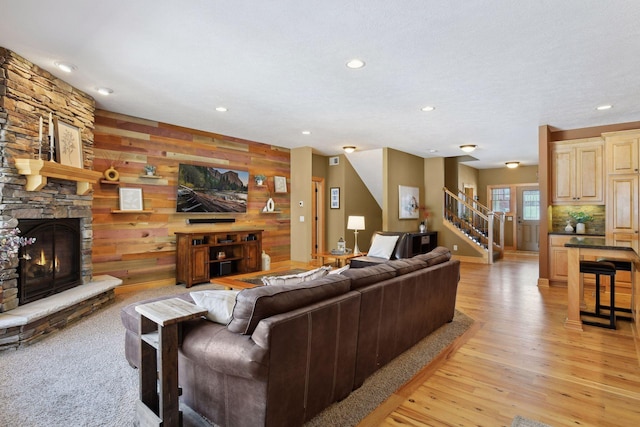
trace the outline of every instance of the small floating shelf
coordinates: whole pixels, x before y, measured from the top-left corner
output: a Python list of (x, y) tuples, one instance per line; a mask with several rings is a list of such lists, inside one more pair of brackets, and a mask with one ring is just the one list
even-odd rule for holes
[(152, 213), (155, 211), (151, 209), (135, 210), (123, 210), (113, 209), (112, 208), (111, 213), (123, 214), (124, 213), (135, 213), (133, 214), (140, 213)]
[(142, 178), (157, 179), (161, 179), (162, 177), (163, 176), (156, 175), (152, 175), (140, 174), (139, 177)]
[(60, 164), (56, 162), (32, 159), (16, 159), (15, 164), (20, 174), (26, 176), (27, 182), (25, 187), (27, 191), (37, 191), (43, 188), (47, 183), (47, 178), (55, 178), (77, 182), (77, 187), (76, 194), (81, 195), (87, 194), (92, 188), (92, 184), (97, 182), (103, 174), (101, 172), (74, 167)]

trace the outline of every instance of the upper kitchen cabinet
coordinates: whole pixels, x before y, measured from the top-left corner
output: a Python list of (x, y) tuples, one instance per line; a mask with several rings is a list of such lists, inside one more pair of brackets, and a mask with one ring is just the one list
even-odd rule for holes
[(604, 164), (604, 142), (602, 138), (587, 138), (585, 139), (555, 142), (551, 146), (551, 173), (552, 177), (551, 188), (552, 204), (604, 204), (603, 178)]
[(602, 134), (604, 135), (606, 147), (607, 169), (607, 174), (637, 174), (639, 171), (639, 148), (640, 132), (636, 130), (632, 131), (616, 132)]

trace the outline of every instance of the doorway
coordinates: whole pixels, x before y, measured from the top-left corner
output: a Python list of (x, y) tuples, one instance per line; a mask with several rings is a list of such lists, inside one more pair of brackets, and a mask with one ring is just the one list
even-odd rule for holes
[(539, 251), (539, 234), (540, 212), (540, 194), (538, 186), (518, 186), (517, 191), (517, 250), (522, 251)]

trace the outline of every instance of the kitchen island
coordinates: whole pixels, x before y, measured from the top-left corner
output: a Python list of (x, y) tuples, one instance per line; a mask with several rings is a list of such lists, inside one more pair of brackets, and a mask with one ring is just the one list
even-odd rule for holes
[(640, 289), (640, 258), (633, 248), (621, 246), (609, 245), (604, 237), (573, 237), (565, 245), (568, 249), (568, 311), (565, 323), (565, 328), (579, 331), (583, 330), (580, 314), (580, 310), (583, 303), (583, 289), (580, 271), (580, 261), (585, 256), (605, 257), (613, 260), (628, 261), (632, 263), (631, 279), (632, 292), (631, 301), (632, 313), (636, 327), (640, 327), (640, 320), (637, 315), (639, 300), (635, 297)]

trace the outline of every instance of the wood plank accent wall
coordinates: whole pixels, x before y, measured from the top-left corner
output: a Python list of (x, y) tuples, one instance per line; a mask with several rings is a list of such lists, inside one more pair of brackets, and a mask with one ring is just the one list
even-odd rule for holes
[[(272, 261), (288, 260), (290, 256), (290, 154), (289, 149), (133, 117), (97, 109), (95, 116), (94, 143), (95, 147), (94, 170), (105, 171), (112, 163), (119, 174), (119, 185), (102, 183), (94, 185), (93, 222), (93, 274), (108, 274), (122, 279), (124, 287), (153, 287), (175, 284), (175, 232), (214, 231), (248, 229), (263, 229), (263, 248), (271, 257)], [(180, 163), (201, 165), (249, 171), (248, 209), (246, 214), (195, 214), (176, 213), (176, 195), (178, 167)], [(142, 188), (145, 210), (153, 210), (149, 213), (111, 213), (112, 209), (119, 209), (119, 187)], [(186, 220), (192, 218), (236, 218), (235, 223), (187, 224)], [(288, 193), (274, 193), (274, 176), (284, 176), (287, 180)], [(278, 213), (265, 214), (261, 212), (269, 196), (270, 189)], [(159, 178), (145, 178), (143, 168), (146, 163), (156, 165)], [(267, 187), (257, 187), (253, 178), (255, 174), (267, 175)]]

